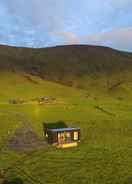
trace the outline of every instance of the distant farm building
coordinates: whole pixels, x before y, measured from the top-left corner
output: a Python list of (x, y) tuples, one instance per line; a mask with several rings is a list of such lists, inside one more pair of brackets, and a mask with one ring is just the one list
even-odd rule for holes
[(44, 130), (46, 139), (48, 143), (53, 145), (57, 147), (58, 148), (62, 148), (75, 147), (77, 146), (79, 141), (80, 141), (80, 128), (76, 128), (62, 127), (57, 128), (55, 127), (49, 127), (45, 125)]

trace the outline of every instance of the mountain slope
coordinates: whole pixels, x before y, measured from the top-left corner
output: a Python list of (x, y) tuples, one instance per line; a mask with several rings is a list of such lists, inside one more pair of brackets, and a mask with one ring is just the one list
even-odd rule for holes
[(118, 51), (110, 48), (97, 46), (76, 45), (70, 46), (59, 46), (50, 48), (38, 49), (22, 48), (18, 48), (6, 46), (0, 46), (0, 71), (3, 72), (24, 73), (38, 76), (45, 80), (56, 82), (77, 88), (86, 89), (91, 93), (95, 93), (115, 95), (119, 93), (124, 94), (124, 93), (128, 94), (132, 90), (128, 88), (130, 88), (132, 80), (132, 74), (131, 76), (132, 66), (132, 54), (130, 53)]
[[(111, 74), (116, 72), (125, 71), (132, 69), (132, 54), (118, 51), (106, 47), (92, 46), (74, 45), (76, 46), (61, 46), (50, 48), (40, 49), (18, 48), (6, 46), (0, 46), (0, 66), (1, 70), (9, 70), (18, 71), (18, 70), (31, 72), (33, 73), (37, 73), (41, 75), (54, 80), (58, 77), (67, 74), (72, 76), (96, 74), (100, 73), (104, 73)], [(56, 76), (53, 75), (56, 74)]]

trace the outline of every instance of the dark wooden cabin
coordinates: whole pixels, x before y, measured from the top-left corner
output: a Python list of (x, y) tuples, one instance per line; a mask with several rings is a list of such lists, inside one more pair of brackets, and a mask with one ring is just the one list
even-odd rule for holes
[(58, 148), (64, 148), (77, 146), (79, 141), (80, 141), (80, 128), (71, 128), (67, 127), (63, 128), (49, 128), (45, 127), (45, 136), (47, 140), (48, 143), (54, 145)]

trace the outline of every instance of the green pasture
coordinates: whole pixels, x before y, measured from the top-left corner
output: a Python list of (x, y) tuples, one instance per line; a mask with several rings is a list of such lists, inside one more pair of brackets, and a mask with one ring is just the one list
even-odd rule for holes
[[(131, 97), (126, 100), (124, 96), (120, 99), (114, 94), (109, 95), (101, 94), (97, 96), (91, 92), (89, 97), (88, 91), (83, 90), (79, 90), (50, 82), (44, 81), (35, 76), (31, 79), (37, 82), (35, 83), (27, 81), (23, 75), (12, 75), (7, 73), (0, 77), (1, 88), (0, 93), (0, 170), (6, 171), (4, 177), (0, 175), (0, 184), (3, 184), (4, 179), (12, 180), (16, 178), (23, 180), (23, 184), (69, 184), (73, 183), (80, 184), (132, 184), (132, 106)], [(30, 152), (18, 152), (9, 148), (8, 145), (8, 141), (14, 134), (17, 128), (21, 127), (23, 123), (30, 123), (33, 127), (36, 134), (44, 140), (43, 131), (43, 121), (55, 122), (60, 120), (64, 121), (68, 126), (79, 127), (81, 128), (81, 141), (78, 147), (64, 150), (60, 150), (48, 145), (41, 149), (37, 149)], [(51, 96), (56, 99), (55, 103), (39, 105), (38, 103), (31, 103), (33, 98), (41, 97), (44, 96)], [(26, 101), (24, 104), (9, 104), (8, 101), (15, 98), (22, 99)], [(131, 94), (130, 84), (124, 87), (129, 89), (129, 94)]]

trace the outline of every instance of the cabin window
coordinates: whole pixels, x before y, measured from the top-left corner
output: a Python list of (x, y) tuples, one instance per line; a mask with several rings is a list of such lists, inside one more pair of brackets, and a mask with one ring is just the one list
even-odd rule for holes
[(59, 143), (67, 141), (70, 141), (71, 139), (71, 133), (69, 132), (60, 132), (62, 133), (58, 133), (58, 141)]
[(78, 140), (78, 132), (74, 132), (74, 139), (75, 141)]

